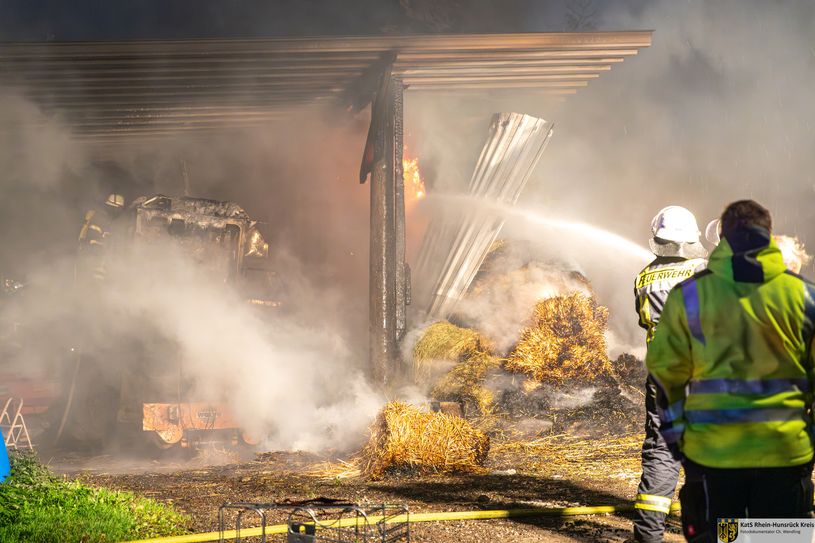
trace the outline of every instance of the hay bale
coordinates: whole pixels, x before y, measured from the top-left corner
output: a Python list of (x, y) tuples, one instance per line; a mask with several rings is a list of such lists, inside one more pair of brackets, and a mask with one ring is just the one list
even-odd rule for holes
[(471, 473), (480, 471), (486, 459), (489, 448), (489, 438), (462, 418), (441, 413), (428, 413), (401, 402), (390, 402), (381, 411), (371, 429), (371, 438), (361, 454), (362, 474), (372, 478), (380, 478), (390, 471), (399, 470), (410, 470), (421, 474), (438, 473)]
[(439, 379), (433, 387), (430, 394), (434, 400), (463, 402), (467, 406), (466, 413), (473, 413), (472, 407), (481, 415), (489, 414), (493, 410), (495, 400), (493, 392), (484, 386), (485, 379), (491, 369), (498, 368), (500, 364), (496, 358), (484, 352), (480, 352), (454, 366), (450, 371)]
[(498, 367), (498, 360), (492, 356), (490, 343), (477, 331), (456, 326), (446, 321), (440, 321), (429, 326), (413, 349), (414, 373), (417, 384), (427, 384), (436, 377), (432, 371), (434, 363), (443, 362), (451, 362), (455, 365), (437, 380), (430, 392), (431, 397), (438, 401), (457, 401), (475, 407), (480, 414), (485, 414), (491, 411), (494, 400), (492, 392), (482, 385), (490, 369)]
[(428, 326), (419, 340), (414, 347), (413, 352), (414, 371), (417, 381), (428, 378), (430, 370), (429, 365), (436, 361), (447, 361), (457, 363), (477, 356), (481, 353), (490, 352), (491, 346), (484, 336), (474, 330), (456, 326), (447, 321), (439, 321)]
[(505, 368), (510, 371), (524, 374), (535, 381), (557, 385), (567, 381), (571, 384), (590, 383), (598, 377), (610, 375), (612, 368), (608, 358), (605, 336), (608, 318), (607, 308), (597, 305), (595, 299), (577, 293), (572, 295), (549, 298), (536, 304), (530, 324), (522, 333), (518, 343), (505, 362)]

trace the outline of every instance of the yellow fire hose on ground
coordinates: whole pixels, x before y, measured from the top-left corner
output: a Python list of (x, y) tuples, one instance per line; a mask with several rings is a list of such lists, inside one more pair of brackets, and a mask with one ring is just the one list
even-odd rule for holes
[[(583, 506), (559, 508), (540, 508), (446, 512), (438, 512), (409, 514), (409, 523), (449, 521), (481, 520), (538, 517), (558, 517), (603, 514), (626, 512), (634, 509), (633, 505), (621, 506)], [(204, 543), (220, 540), (220, 531), (133, 541), (128, 543)], [(266, 535), (282, 534), (286, 533), (288, 528), (287, 524), (266, 526)], [(241, 537), (260, 536), (262, 528), (243, 528), (240, 533)], [(347, 518), (331, 525), (335, 527), (352, 526), (360, 521), (355, 518)], [(404, 515), (388, 518), (389, 523), (406, 522)], [(236, 535), (234, 530), (224, 531), (224, 540), (234, 539)], [(372, 524), (381, 521), (382, 517), (371, 517), (367, 520)], [(672, 503), (671, 512), (675, 513), (679, 511), (679, 503)]]

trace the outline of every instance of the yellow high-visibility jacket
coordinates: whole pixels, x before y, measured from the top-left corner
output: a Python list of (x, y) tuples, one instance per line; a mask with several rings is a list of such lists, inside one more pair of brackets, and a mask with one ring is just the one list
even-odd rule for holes
[(635, 281), (634, 291), (635, 297), (635, 308), (639, 317), (639, 325), (647, 331), (646, 340), (649, 344), (652, 339), (664, 305), (670, 291), (675, 285), (691, 276), (705, 267), (706, 260), (702, 258), (687, 259), (683, 257), (669, 257), (659, 256), (639, 273)]
[(785, 269), (781, 253), (766, 230), (754, 228), (731, 233), (711, 254), (707, 269), (679, 284), (669, 295), (646, 359), (648, 369), (666, 395), (669, 407), (661, 413), (662, 432), (669, 444), (676, 444), (684, 456), (703, 466), (718, 468), (775, 467), (802, 465), (813, 459), (812, 424), (813, 355), (812, 347), (815, 324), (815, 285)]

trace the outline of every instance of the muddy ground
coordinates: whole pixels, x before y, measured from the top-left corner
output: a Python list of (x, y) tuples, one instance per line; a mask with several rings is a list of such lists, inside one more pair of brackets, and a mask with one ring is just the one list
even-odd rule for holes
[[(225, 502), (245, 501), (274, 502), (309, 500), (323, 497), (361, 503), (404, 503), (415, 513), (435, 511), (454, 511), (539, 506), (554, 507), (585, 505), (622, 505), (632, 503), (639, 475), (639, 435), (584, 438), (565, 436), (550, 436), (529, 446), (516, 444), (494, 444), (485, 473), (476, 475), (418, 477), (406, 475), (388, 477), (380, 481), (369, 481), (358, 477), (332, 478), (325, 464), (326, 458), (304, 453), (265, 453), (247, 461), (233, 461), (235, 457), (210, 452), (190, 461), (135, 461), (127, 463), (107, 457), (83, 458), (73, 457), (51, 458), (51, 464), (56, 470), (94, 485), (126, 490), (171, 503), (191, 517), (191, 529), (197, 532), (216, 531), (218, 507)], [(622, 542), (631, 540), (631, 519), (621, 515), (597, 515), (580, 517), (424, 523), (412, 525), (412, 541), (424, 542), (457, 543), (506, 541), (521, 542)], [(666, 541), (682, 541), (678, 520), (672, 517)], [(206, 465), (218, 460), (229, 462), (222, 465)], [(283, 521), (283, 516), (275, 516), (273, 522)]]
[[(218, 531), (218, 507), (225, 502), (291, 503), (323, 498), (362, 504), (406, 504), (412, 513), (545, 507), (550, 508), (605, 505), (631, 506), (640, 475), (641, 419), (642, 392), (632, 384), (643, 381), (642, 364), (631, 357), (616, 364), (622, 371), (630, 366), (635, 369), (607, 382), (599, 383), (590, 400), (577, 402), (574, 407), (555, 407), (545, 402), (538, 406), (534, 392), (507, 407), (502, 417), (478, 419), (478, 423), (493, 439), (483, 472), (456, 476), (391, 474), (378, 481), (368, 480), (339, 460), (354, 462), (353, 458), (286, 452), (250, 454), (241, 459), (236, 453), (213, 449), (202, 450), (193, 458), (157, 461), (138, 459), (123, 462), (121, 452), (113, 456), (83, 457), (56, 455), (49, 462), (55, 470), (94, 485), (120, 489), (168, 502), (190, 516), (192, 532)], [(411, 541), (440, 543), (513, 542), (632, 542), (630, 513), (610, 515), (529, 518), (504, 520), (416, 523), (411, 526)], [(666, 542), (683, 541), (677, 517), (672, 517)], [(271, 523), (286, 522), (283, 512), (271, 515)], [(562, 391), (563, 400), (571, 397)]]

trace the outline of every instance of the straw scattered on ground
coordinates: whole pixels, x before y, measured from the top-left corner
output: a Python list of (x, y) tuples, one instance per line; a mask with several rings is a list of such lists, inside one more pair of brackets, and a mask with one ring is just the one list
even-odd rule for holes
[(387, 473), (402, 470), (420, 474), (441, 473), (476, 473), (481, 471), (489, 450), (489, 438), (462, 418), (442, 413), (428, 413), (401, 402), (391, 402), (383, 408), (371, 430), (371, 439), (361, 453), (361, 472), (366, 476), (374, 479), (383, 477)]
[[(641, 468), (640, 452), (643, 436), (638, 431), (619, 435), (612, 434), (594, 437), (577, 436), (569, 434), (553, 434), (534, 439), (511, 439), (491, 442), (488, 458), (480, 472), (487, 473), (512, 469), (525, 473), (556, 479), (581, 480), (613, 479), (635, 481), (639, 476)], [(358, 478), (362, 476), (360, 457), (358, 457), (350, 461), (325, 462), (316, 465), (307, 473), (315, 477), (332, 480)]]
[(530, 324), (522, 333), (516, 348), (511, 352), (505, 364), (507, 370), (524, 374), (536, 382), (554, 384), (568, 382), (572, 384), (589, 383), (598, 377), (610, 375), (612, 367), (608, 358), (605, 336), (608, 319), (607, 308), (598, 305), (594, 299), (577, 293), (572, 295), (549, 298), (536, 304)]
[(358, 457), (348, 460), (338, 459), (334, 461), (321, 462), (306, 470), (306, 473), (311, 476), (326, 480), (332, 480), (355, 479), (361, 477), (362, 473), (360, 467), (361, 459)]
[(637, 478), (640, 472), (640, 450), (643, 438), (639, 432), (620, 435), (610, 435), (593, 438), (580, 437), (567, 434), (551, 435), (529, 441), (512, 441), (493, 444), (490, 453), (490, 466), (497, 468), (512, 468), (539, 475), (574, 480), (604, 476), (610, 478)]

